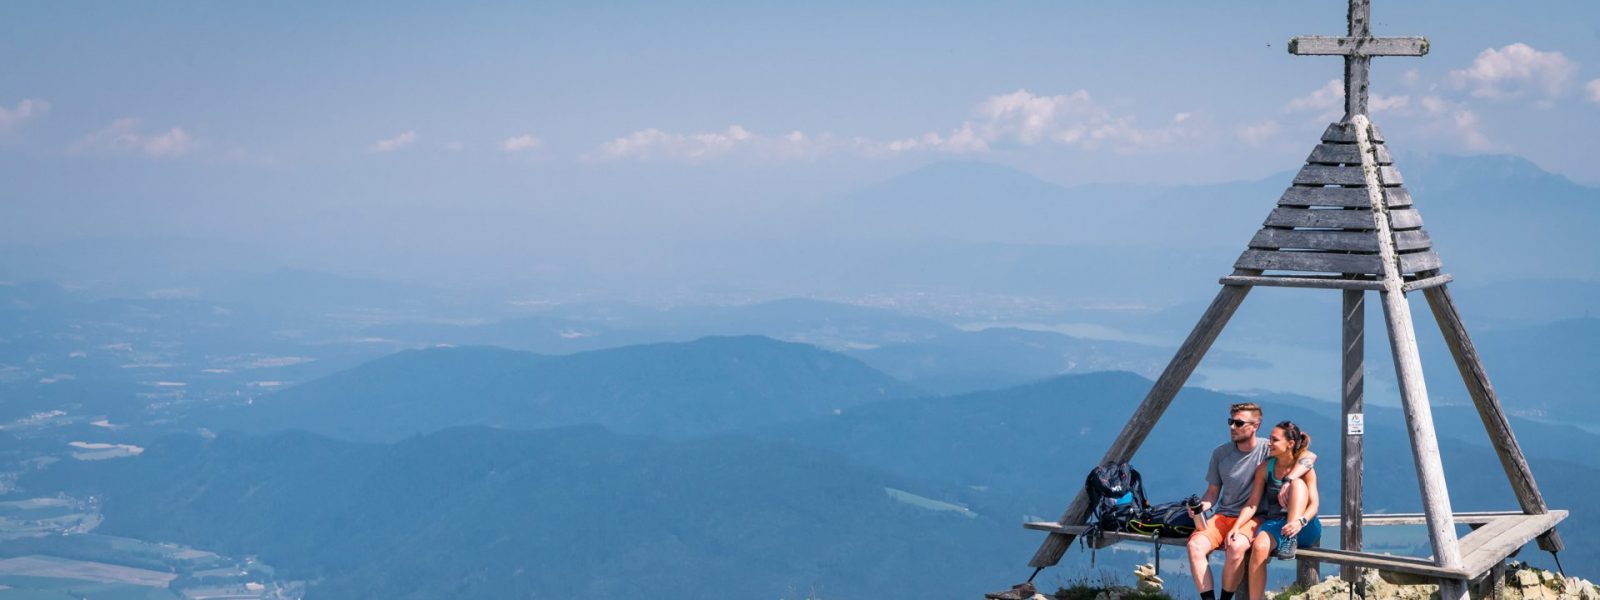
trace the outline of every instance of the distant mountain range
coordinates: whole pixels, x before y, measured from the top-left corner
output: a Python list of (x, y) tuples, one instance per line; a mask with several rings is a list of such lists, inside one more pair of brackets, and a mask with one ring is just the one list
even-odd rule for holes
[(1010, 515), (946, 502), (962, 492), (882, 472), (820, 450), (738, 437), (716, 437), (677, 442), (619, 435), (590, 426), (531, 432), (459, 427), (384, 446), (357, 445), (298, 433), (205, 440), (190, 436), (162, 439), (136, 459), (61, 465), (25, 483), (106, 497), (104, 532), (262, 556), (285, 578), (313, 581), (309, 598), (496, 598), (529, 597), (701, 599), (722, 598), (964, 597), (1003, 584), (1025, 564), (1030, 538)]
[(661, 309), (611, 303), (554, 306), (541, 314), (473, 324), (399, 322), (369, 327), (365, 332), (409, 345), (489, 345), (541, 353), (560, 354), (653, 342), (687, 341), (707, 336), (759, 335), (836, 350), (917, 341), (957, 331), (953, 326), (931, 319), (912, 316), (892, 310), (803, 298), (790, 298), (739, 305), (698, 305)]
[[(1135, 343), (1088, 339), (1051, 332), (1000, 327), (974, 331), (953, 332), (923, 341), (894, 344), (846, 353), (890, 375), (928, 390), (946, 394), (1004, 388), (1066, 374), (1078, 374), (1103, 371), (1129, 371), (1152, 377), (1164, 368), (1175, 349)], [(1246, 368), (1269, 368), (1270, 364), (1224, 351), (1208, 356), (1209, 364)]]
[(458, 425), (486, 425), (525, 429), (598, 422), (617, 431), (682, 436), (751, 427), (774, 422), (833, 414), (871, 401), (917, 395), (918, 391), (853, 359), (806, 345), (782, 342), (762, 337), (708, 337), (694, 342), (641, 345), (561, 356), (549, 356), (485, 347), (447, 348), (407, 351), (273, 394), (221, 416), (217, 426), (254, 431), (301, 429), (350, 440), (390, 441)]
[[(1040, 536), (1020, 530), (1020, 520), (1057, 517), (1151, 383), (1128, 373), (1064, 376), (1017, 388), (943, 398), (881, 401), (822, 418), (760, 426), (749, 437), (723, 436), (677, 441), (614, 434), (593, 426), (524, 432), (475, 427), (446, 429), (384, 446), (347, 443), (292, 431), (264, 436), (176, 437), (154, 441), (139, 457), (114, 461), (64, 463), (22, 479), (23, 487), (103, 497), (106, 533), (180, 542), (237, 554), (259, 554), (289, 577), (316, 580), (312, 597), (471, 597), (540, 596), (633, 597), (647, 583), (653, 598), (700, 598), (711, 587), (735, 597), (807, 595), (813, 588), (825, 598), (892, 595), (960, 599), (1019, 577)], [(1134, 461), (1156, 501), (1200, 492), (1204, 453), (1224, 438), (1226, 406), (1246, 398), (1190, 388), (1181, 393)], [(1570, 428), (1527, 426), (1531, 462), (1552, 507), (1575, 509), (1563, 529), (1572, 542), (1562, 561), (1574, 574), (1600, 569), (1600, 552), (1579, 542), (1600, 533), (1596, 516), (1581, 512), (1600, 478), (1594, 459), (1571, 449), (1594, 447), (1595, 437)], [(1516, 505), (1473, 414), (1440, 410), (1441, 443), (1455, 510), (1514, 509)], [(1417, 511), (1417, 485), (1399, 411), (1372, 408), (1367, 422), (1367, 510), (1378, 512)], [(1291, 418), (1311, 431), (1323, 465), (1325, 502), (1338, 497), (1337, 417), (1326, 404), (1288, 397), (1262, 397), (1268, 423)], [(1414, 554), (1427, 540), (1420, 532), (1374, 539), (1374, 549)], [(1073, 551), (1060, 569), (1069, 575), (1087, 569), (1088, 555)], [(1101, 553), (1102, 568), (1145, 558)], [(1521, 558), (1547, 565), (1549, 559), (1530, 549)]]

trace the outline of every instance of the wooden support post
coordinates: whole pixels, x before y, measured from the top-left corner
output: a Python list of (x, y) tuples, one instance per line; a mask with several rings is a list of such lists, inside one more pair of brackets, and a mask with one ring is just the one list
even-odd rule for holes
[[(1346, 55), (1344, 68), (1345, 74), (1344, 80), (1346, 112), (1345, 117), (1346, 122), (1355, 115), (1367, 113), (1368, 93), (1368, 79), (1371, 57), (1359, 54)], [(1347, 16), (1347, 24), (1350, 37), (1364, 40), (1371, 37), (1370, 30), (1370, 0), (1351, 0)]]
[[(1462, 563), (1451, 507), (1409, 305), (1403, 291), (1402, 271), (1396, 254), (1392, 232), (1370, 139), (1369, 122), (1365, 115), (1357, 114), (1349, 120), (1356, 134), (1379, 247), (1385, 288), (1378, 293), (1382, 299), (1388, 334), (1422, 498), (1435, 564), (1448, 569), (1458, 569)], [(1440, 579), (1440, 600), (1468, 600), (1467, 586), (1464, 580)]]
[[(1415, 464), (1435, 563), (1443, 568), (1459, 568), (1462, 563), (1436, 435), (1408, 304), (1402, 293), (1385, 291), (1379, 293), (1383, 300), (1389, 337)], [(1441, 579), (1441, 600), (1465, 600), (1467, 596), (1465, 581)]]
[(1309, 558), (1300, 558), (1296, 560), (1296, 581), (1303, 588), (1310, 588), (1320, 582), (1320, 561)]
[[(1102, 459), (1101, 464), (1126, 462), (1131, 459), (1194, 370), (1250, 290), (1249, 286), (1229, 286), (1222, 288), (1195, 327), (1134, 413)], [(1041, 568), (1057, 564), (1075, 537), (1071, 534), (1051, 532), (1030, 562), (1031, 567)], [(1058, 522), (1069, 525), (1084, 523), (1090, 500), (1080, 489)]]
[(1482, 598), (1493, 598), (1497, 599), (1503, 597), (1506, 578), (1506, 566), (1503, 560), (1502, 562), (1493, 567), (1485, 579), (1485, 588)]
[[(1471, 340), (1447, 286), (1424, 289), (1424, 294), (1463, 379), (1522, 510), (1527, 514), (1546, 514), (1548, 509), (1490, 381), (1480, 358)], [(1539, 546), (1546, 551), (1561, 551), (1564, 545), (1558, 533), (1553, 529), (1538, 539)]]
[[(1345, 432), (1343, 436), (1341, 485), (1342, 489), (1341, 518), (1341, 549), (1348, 551), (1360, 551), (1362, 547), (1363, 474), (1363, 447), (1364, 433), (1352, 433), (1351, 423), (1357, 419), (1364, 419), (1364, 291), (1348, 290), (1343, 292), (1342, 329), (1342, 402)], [(1341, 566), (1340, 577), (1347, 582), (1356, 582), (1360, 576), (1360, 570), (1353, 566)]]

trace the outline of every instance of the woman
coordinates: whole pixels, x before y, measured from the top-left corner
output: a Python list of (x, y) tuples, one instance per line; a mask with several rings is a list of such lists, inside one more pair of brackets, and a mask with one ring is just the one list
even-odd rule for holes
[[(1254, 478), (1252, 496), (1242, 509), (1238, 521), (1242, 524), (1259, 515), (1264, 521), (1256, 531), (1248, 564), (1251, 600), (1260, 600), (1264, 597), (1266, 562), (1274, 554), (1285, 560), (1293, 558), (1297, 546), (1313, 546), (1320, 542), (1321, 524), (1315, 517), (1319, 504), (1315, 469), (1304, 469), (1301, 476), (1295, 477), (1302, 458), (1306, 458), (1311, 436), (1301, 431), (1294, 422), (1284, 421), (1274, 427), (1268, 440), (1269, 458), (1257, 468)], [(1282, 488), (1288, 488), (1286, 503), (1279, 499)], [(1228, 535), (1245, 535), (1247, 530), (1236, 529)]]

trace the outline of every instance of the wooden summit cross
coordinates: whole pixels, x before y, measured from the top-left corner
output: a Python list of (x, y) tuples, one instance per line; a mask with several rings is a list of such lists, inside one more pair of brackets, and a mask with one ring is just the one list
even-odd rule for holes
[[(1504, 560), (1534, 538), (1547, 551), (1558, 552), (1564, 545), (1554, 528), (1568, 512), (1548, 509), (1447, 287), (1452, 277), (1446, 274), (1379, 131), (1367, 117), (1368, 70), (1373, 56), (1423, 56), (1429, 43), (1422, 37), (1375, 38), (1370, 35), (1370, 0), (1350, 0), (1347, 37), (1302, 36), (1290, 40), (1289, 52), (1299, 55), (1341, 55), (1345, 61), (1346, 114), (1342, 121), (1331, 125), (1234, 266), (1234, 273), (1221, 279), (1222, 288), (1100, 462), (1129, 462), (1252, 287), (1259, 286), (1342, 289), (1342, 403), (1347, 427), (1342, 444), (1342, 500), (1339, 519), (1323, 518), (1341, 527), (1340, 549), (1300, 549), (1301, 582), (1314, 583), (1317, 560), (1341, 564), (1344, 580), (1357, 582), (1361, 567), (1437, 577), (1445, 600), (1466, 600), (1468, 582), (1483, 579), (1492, 584), (1501, 576)], [(1521, 508), (1516, 512), (1452, 513), (1406, 293), (1421, 290), (1426, 297)], [(1364, 299), (1366, 291), (1377, 291), (1382, 304), (1424, 509), (1419, 515), (1362, 515), (1362, 438), (1359, 430), (1347, 426), (1362, 419)], [(1361, 525), (1426, 524), (1433, 553), (1430, 559), (1361, 552)], [(1051, 532), (1029, 565), (1039, 568), (1055, 565), (1088, 519), (1089, 498), (1080, 490), (1058, 522), (1027, 523), (1027, 528)], [(1104, 545), (1149, 537), (1111, 533), (1101, 541)], [(1474, 531), (1458, 539), (1456, 524), (1472, 525)]]

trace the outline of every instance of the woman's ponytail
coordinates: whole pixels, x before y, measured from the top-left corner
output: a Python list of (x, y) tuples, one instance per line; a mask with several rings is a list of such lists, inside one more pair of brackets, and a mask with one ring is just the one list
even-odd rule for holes
[(1309, 447), (1311, 440), (1311, 436), (1307, 433), (1303, 432), (1296, 424), (1291, 421), (1285, 420), (1275, 426), (1282, 431), (1286, 440), (1291, 443), (1291, 454), (1295, 462), (1299, 460)]

